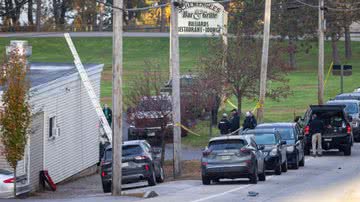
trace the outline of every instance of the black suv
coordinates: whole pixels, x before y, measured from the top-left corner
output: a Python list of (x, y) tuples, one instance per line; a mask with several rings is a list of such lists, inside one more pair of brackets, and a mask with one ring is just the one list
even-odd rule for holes
[[(148, 181), (149, 186), (154, 186), (157, 182), (160, 183), (164, 181), (164, 172), (160, 160), (160, 150), (154, 149), (144, 140), (138, 140), (134, 141), (127, 141), (123, 143), (122, 150), (122, 183), (129, 183), (141, 181)], [(101, 163), (101, 176), (104, 193), (111, 192), (112, 168), (112, 147), (108, 146), (105, 151)]]
[(250, 135), (255, 137), (255, 141), (257, 145), (264, 145), (265, 147), (263, 151), (265, 158), (265, 164), (266, 170), (274, 170), (276, 175), (281, 175), (282, 172), (287, 172), (288, 166), (287, 161), (286, 150), (287, 146), (286, 145), (286, 141), (282, 140), (280, 133), (275, 129), (257, 129), (253, 130), (248, 130), (241, 134), (244, 135)]
[(344, 105), (311, 105), (305, 114), (303, 119), (301, 120), (304, 127), (305, 141), (305, 154), (308, 155), (310, 154), (311, 142), (311, 135), (310, 133), (311, 129), (309, 125), (310, 124), (312, 115), (316, 114), (319, 119), (323, 121), (325, 128), (322, 134), (322, 149), (327, 150), (334, 149), (338, 149), (341, 151), (343, 151), (346, 156), (351, 156), (351, 149), (353, 142), (353, 136), (350, 117), (346, 115), (344, 110), (346, 106)]
[(292, 166), (292, 168), (297, 169), (301, 166), (305, 166), (304, 144), (303, 140), (304, 136), (302, 131), (300, 127), (297, 123), (264, 123), (266, 124), (261, 124), (256, 127), (256, 129), (274, 129), (278, 130), (282, 138), (282, 140), (286, 141), (287, 149), (287, 158), (288, 164)]

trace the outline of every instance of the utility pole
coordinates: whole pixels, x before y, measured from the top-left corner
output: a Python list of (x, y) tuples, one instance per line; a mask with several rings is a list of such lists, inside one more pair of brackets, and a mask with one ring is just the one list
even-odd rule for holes
[(179, 4), (177, 0), (172, 0), (171, 3), (170, 41), (170, 66), (172, 78), (172, 107), (173, 113), (172, 111), (173, 123), (173, 142), (174, 152), (173, 156), (174, 166), (174, 177), (179, 177), (181, 174), (181, 129), (179, 125), (181, 122), (180, 99), (180, 81), (179, 58), (179, 46), (178, 23), (178, 6)]
[(123, 48), (123, 0), (114, 0), (113, 5), (115, 9), (113, 9), (113, 69), (112, 99), (113, 117), (113, 139), (112, 150), (113, 154), (112, 175), (112, 195), (117, 196), (121, 195), (122, 185), (122, 166), (121, 168), (122, 160), (122, 109), (123, 105), (122, 98), (122, 65), (123, 56), (122, 58)]
[(36, 0), (36, 31), (39, 32), (41, 31), (41, 6), (42, 0)]
[(324, 24), (324, 0), (319, 0), (319, 46), (318, 71), (318, 103), (319, 105), (324, 103), (324, 57)]
[(260, 92), (259, 101), (260, 107), (258, 108), (257, 115), (259, 122), (262, 123), (264, 118), (264, 107), (266, 92), (267, 75), (268, 61), (269, 43), (270, 37), (270, 33), (271, 13), (271, 0), (266, 0), (265, 6), (264, 27), (263, 39), (262, 58), (261, 64), (260, 83)]

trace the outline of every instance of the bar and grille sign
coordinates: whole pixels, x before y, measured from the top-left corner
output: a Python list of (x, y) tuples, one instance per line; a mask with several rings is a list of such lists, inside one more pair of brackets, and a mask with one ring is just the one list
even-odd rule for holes
[(222, 5), (213, 1), (207, 0), (187, 0), (183, 1), (183, 5), (179, 8), (178, 21), (178, 28), (179, 34), (188, 35), (216, 35), (223, 34), (226, 30), (227, 13)]

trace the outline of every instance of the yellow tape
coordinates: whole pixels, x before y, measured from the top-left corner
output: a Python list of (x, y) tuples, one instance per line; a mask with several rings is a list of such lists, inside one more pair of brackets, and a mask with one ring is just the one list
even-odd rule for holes
[(260, 104), (262, 103), (258, 102), (257, 103), (256, 105), (252, 111), (254, 114), (255, 111), (261, 107), (265, 106)]
[(238, 107), (231, 102), (231, 101), (227, 99), (226, 102), (232, 106), (233, 108), (238, 109)]
[(200, 137), (201, 135), (198, 134), (190, 130), (190, 129), (179, 123), (176, 123), (175, 126), (178, 126), (182, 128), (188, 132), (192, 134)]
[(330, 66), (325, 80), (324, 87), (325, 88), (330, 75), (331, 71), (333, 68), (333, 61)]

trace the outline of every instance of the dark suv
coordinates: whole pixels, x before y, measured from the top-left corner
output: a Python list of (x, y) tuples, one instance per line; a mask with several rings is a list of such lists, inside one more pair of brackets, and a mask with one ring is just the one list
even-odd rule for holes
[(310, 124), (312, 115), (316, 114), (318, 119), (322, 120), (325, 126), (324, 130), (322, 134), (322, 149), (327, 150), (334, 149), (338, 149), (341, 151), (343, 151), (346, 156), (351, 156), (351, 149), (353, 142), (353, 136), (351, 124), (350, 125), (351, 120), (346, 114), (344, 110), (346, 106), (344, 105), (311, 105), (305, 114), (302, 120), (304, 128), (305, 140), (305, 154), (308, 155), (310, 154), (311, 142), (311, 135), (310, 133), (311, 129), (309, 125)]
[[(122, 181), (124, 184), (129, 183), (141, 181), (148, 181), (149, 186), (154, 186), (157, 182), (160, 183), (164, 181), (164, 172), (160, 160), (160, 151), (151, 147), (146, 141), (142, 140), (138, 140), (134, 141), (127, 141), (123, 143), (122, 150)], [(112, 170), (112, 147), (108, 146), (105, 151), (101, 163), (101, 176), (104, 193), (111, 192)]]
[(257, 129), (253, 130), (249, 130), (245, 131), (242, 135), (253, 136), (255, 137), (255, 141), (257, 145), (264, 145), (265, 147), (263, 151), (265, 158), (265, 164), (266, 170), (274, 170), (276, 175), (281, 175), (282, 172), (287, 172), (288, 168), (287, 159), (287, 155), (286, 151), (287, 151), (286, 141), (282, 139), (280, 133), (275, 129)]

